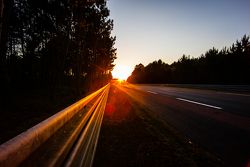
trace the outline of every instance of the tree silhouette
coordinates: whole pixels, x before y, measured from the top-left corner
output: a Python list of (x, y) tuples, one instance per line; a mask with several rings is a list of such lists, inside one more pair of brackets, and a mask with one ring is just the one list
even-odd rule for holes
[[(250, 72), (250, 45), (249, 36), (244, 35), (240, 41), (238, 40), (229, 48), (225, 47), (219, 51), (218, 49), (214, 48), (210, 49), (204, 54), (197, 58), (192, 58), (189, 56), (183, 55), (178, 61), (173, 63), (169, 65), (161, 61), (161, 60), (150, 63), (145, 67), (141, 64), (137, 65), (132, 73), (132, 75), (128, 78), (128, 82), (135, 83), (170, 83), (203, 84), (250, 84), (250, 79), (248, 76)], [(139, 67), (143, 67), (143, 70), (139, 70)]]
[(110, 71), (114, 68), (113, 62), (116, 57), (116, 49), (114, 48), (115, 38), (110, 35), (113, 28), (113, 21), (109, 19), (109, 11), (105, 0), (99, 0), (91, 1), (85, 0), (81, 1), (75, 0), (52, 0), (54, 1), (40, 0), (35, 1), (29, 0), (5, 0), (1, 1), (5, 7), (1, 11), (1, 25), (0, 48), (1, 88), (10, 94), (6, 88), (36, 89), (45, 88), (51, 93), (52, 98), (57, 88), (63, 87), (67, 87), (74, 91), (76, 96), (80, 96), (88, 90), (95, 89), (106, 82), (112, 77)]

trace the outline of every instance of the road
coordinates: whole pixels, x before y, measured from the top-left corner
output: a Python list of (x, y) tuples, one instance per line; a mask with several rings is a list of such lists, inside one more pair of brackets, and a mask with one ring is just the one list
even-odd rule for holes
[(128, 94), (132, 98), (149, 109), (156, 117), (158, 119), (167, 123), (193, 142), (212, 152), (220, 157), (225, 161), (226, 165), (235, 166), (246, 166), (250, 159), (250, 95), (248, 94), (224, 92), (205, 90), (192, 89), (172, 87), (146, 85), (116, 84), (117, 87)]

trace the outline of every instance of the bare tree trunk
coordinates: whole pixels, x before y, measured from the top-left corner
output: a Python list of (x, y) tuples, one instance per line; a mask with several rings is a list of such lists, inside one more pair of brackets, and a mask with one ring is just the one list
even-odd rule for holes
[(0, 40), (2, 36), (1, 34), (2, 34), (3, 19), (3, 14), (4, 4), (4, 0), (0, 0)]
[(6, 61), (7, 42), (8, 34), (8, 25), (9, 17), (11, 9), (12, 1), (10, 0), (1, 0), (0, 13), (1, 17), (0, 24), (0, 73), (1, 83), (0, 87), (3, 100), (0, 101), (6, 104), (4, 101), (8, 100), (9, 91), (10, 79), (8, 75)]

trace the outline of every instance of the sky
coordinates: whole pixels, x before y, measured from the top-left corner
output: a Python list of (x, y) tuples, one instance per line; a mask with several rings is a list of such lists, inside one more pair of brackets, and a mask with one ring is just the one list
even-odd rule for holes
[(250, 35), (250, 0), (164, 0), (108, 0), (108, 6), (110, 10), (110, 18), (114, 20), (114, 29), (111, 35), (116, 36), (117, 59), (115, 61), (116, 66), (112, 72), (113, 77), (119, 77), (125, 79), (133, 70), (135, 66), (140, 63), (146, 65), (156, 60), (160, 59), (169, 64), (178, 60), (184, 54), (193, 57), (198, 57), (203, 53), (213, 47), (221, 49), (225, 46), (230, 47), (237, 39), (241, 39), (244, 34)]

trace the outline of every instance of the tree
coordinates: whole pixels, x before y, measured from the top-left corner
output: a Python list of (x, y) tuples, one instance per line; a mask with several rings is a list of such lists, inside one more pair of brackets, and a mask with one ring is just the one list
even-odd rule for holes
[[(114, 48), (115, 38), (110, 35), (113, 28), (113, 21), (109, 19), (109, 11), (105, 0), (101, 0), (89, 1), (85, 0), (81, 1), (77, 0), (39, 0), (35, 1), (29, 0), (5, 0), (1, 2), (5, 4), (3, 12), (1, 7), (1, 18), (3, 17), (1, 24), (1, 34), (0, 39), (1, 55), (1, 79), (5, 82), (9, 79), (9, 86), (30, 89), (36, 89), (45, 88), (50, 92), (52, 98), (59, 87), (71, 87), (77, 96), (82, 96), (83, 92), (88, 91), (86, 87), (87, 83), (93, 83), (93, 79), (97, 83), (96, 88), (103, 84), (106, 79), (110, 77), (110, 72), (114, 66), (113, 63), (116, 56), (116, 49)], [(2, 76), (4, 69), (7, 77)]]
[[(197, 58), (192, 58), (189, 56), (183, 55), (178, 61), (173, 63), (169, 65), (165, 63), (160, 60), (150, 63), (145, 67), (141, 64), (137, 65), (131, 75), (128, 79), (129, 82), (138, 83), (181, 83), (204, 84), (250, 84), (250, 79), (248, 76), (250, 72), (250, 45), (249, 36), (244, 35), (241, 40), (237, 40), (229, 49), (225, 47), (220, 51), (214, 47), (210, 49), (204, 54)], [(143, 70), (140, 70), (140, 67), (143, 67)]]

